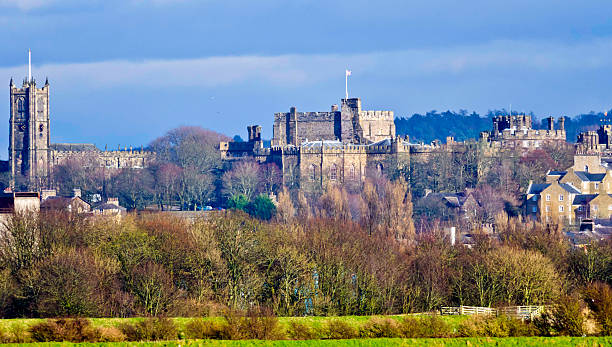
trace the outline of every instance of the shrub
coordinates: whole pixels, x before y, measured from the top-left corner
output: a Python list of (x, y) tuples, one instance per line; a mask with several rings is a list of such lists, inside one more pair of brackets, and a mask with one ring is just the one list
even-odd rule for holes
[(421, 318), (407, 317), (399, 323), (399, 331), (402, 336), (408, 338), (431, 337), (446, 337), (450, 336), (450, 328), (446, 322), (436, 315), (422, 317)]
[(382, 318), (374, 317), (368, 321), (362, 326), (360, 327), (359, 332), (360, 337), (373, 338), (383, 337), (387, 337), (391, 338), (400, 336), (397, 322), (395, 320), (388, 318)]
[(102, 342), (120, 342), (125, 341), (126, 337), (126, 335), (122, 333), (120, 329), (116, 327), (99, 327), (98, 329), (100, 333), (100, 337), (99, 341)]
[(575, 336), (584, 336), (584, 317), (582, 313), (583, 308), (580, 301), (575, 296), (562, 296), (551, 308), (542, 314), (542, 316), (534, 320), (534, 323), (539, 330), (541, 335), (549, 336), (553, 334)]
[(64, 319), (48, 320), (31, 326), (29, 330), (33, 339), (38, 342), (59, 341), (82, 342), (94, 342), (99, 340), (100, 336), (100, 332), (96, 329), (92, 327), (89, 320), (81, 318), (77, 318), (75, 319)]
[(349, 339), (354, 338), (358, 336), (356, 331), (354, 328), (344, 321), (339, 319), (336, 319), (327, 321), (327, 334), (329, 339)]
[(185, 329), (186, 337), (192, 339), (221, 339), (225, 335), (227, 335), (227, 326), (216, 322), (211, 320), (206, 320), (199, 318), (201, 319), (193, 319), (186, 324)]
[(533, 324), (505, 316), (493, 317), (495, 316), (471, 316), (459, 325), (458, 330), (458, 334), (463, 337), (505, 337), (528, 336), (532, 336), (537, 335), (538, 331)]
[(588, 286), (585, 291), (585, 301), (592, 312), (595, 319), (600, 326), (602, 335), (607, 336), (612, 335), (612, 291), (609, 285), (602, 283), (595, 283)]
[(295, 340), (309, 340), (316, 339), (317, 335), (315, 331), (310, 327), (306, 324), (295, 321), (289, 322), (288, 334), (290, 339)]
[(9, 342), (16, 343), (24, 343), (31, 342), (31, 336), (27, 328), (23, 324), (17, 323), (13, 323), (9, 328), (7, 333), (7, 337)]
[(241, 315), (235, 311), (227, 311), (224, 317), (227, 323), (227, 328), (225, 332), (223, 338), (236, 339), (263, 339), (267, 340), (282, 339), (285, 337), (283, 332), (278, 325), (278, 320), (271, 309), (265, 308), (248, 309), (245, 316)]
[(168, 340), (173, 340), (178, 338), (176, 326), (173, 321), (167, 318), (147, 318), (135, 324), (125, 323), (121, 324), (119, 328), (126, 337), (128, 341), (145, 341)]

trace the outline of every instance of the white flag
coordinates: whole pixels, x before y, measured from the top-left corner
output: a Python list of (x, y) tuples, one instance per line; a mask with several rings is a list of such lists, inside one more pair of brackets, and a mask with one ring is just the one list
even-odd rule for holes
[(347, 69), (346, 72), (346, 76), (351, 76), (352, 71)]

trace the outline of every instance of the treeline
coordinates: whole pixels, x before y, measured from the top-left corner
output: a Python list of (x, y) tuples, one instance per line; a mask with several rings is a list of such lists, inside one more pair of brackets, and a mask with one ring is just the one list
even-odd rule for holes
[(497, 237), (492, 238), (476, 233), (473, 247), (452, 246), (447, 234), (435, 227), (415, 234), (406, 223), (410, 220), (396, 218), (397, 208), (389, 212), (377, 209), (362, 217), (359, 223), (352, 221), (344, 211), (349, 203), (346, 197), (329, 198), (316, 208), (327, 214), (309, 217), (299, 214), (289, 223), (278, 221), (262, 222), (239, 212), (222, 212), (192, 223), (158, 214), (127, 217), (118, 222), (101, 219), (92, 220), (65, 214), (17, 215), (10, 220), (0, 234), (0, 316), (4, 318), (76, 316), (101, 317), (123, 317), (147, 315), (190, 316), (217, 314), (228, 308), (243, 310), (259, 306), (268, 307), (278, 316), (320, 315), (368, 315), (432, 311), (442, 306), (465, 305), (492, 306), (549, 304), (596, 281), (611, 282), (611, 241), (593, 242), (586, 251), (572, 247), (559, 228), (515, 219), (497, 222)]
[[(492, 130), (492, 120), (494, 116), (510, 114), (505, 110), (493, 110), (482, 116), (475, 112), (469, 113), (465, 110), (440, 112), (433, 110), (423, 115), (415, 114), (410, 117), (399, 117), (395, 119), (396, 132), (400, 135), (409, 135), (412, 141), (429, 143), (434, 140), (446, 141), (447, 136), (453, 136), (457, 142), (472, 139), (478, 139), (480, 132)], [(584, 131), (597, 129), (604, 115), (603, 111), (599, 113), (591, 112), (587, 114), (581, 114), (570, 117), (566, 116), (565, 126), (568, 142), (575, 142), (578, 134)], [(533, 128), (538, 129), (546, 129), (547, 125), (545, 118), (537, 119), (532, 113), (533, 121)], [(555, 116), (555, 128), (559, 126), (557, 120), (560, 116)], [(518, 114), (514, 110), (511, 114)]]

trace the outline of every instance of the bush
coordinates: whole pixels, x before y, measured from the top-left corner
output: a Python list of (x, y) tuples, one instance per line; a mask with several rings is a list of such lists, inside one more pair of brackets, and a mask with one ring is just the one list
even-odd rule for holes
[(222, 339), (250, 339), (273, 340), (285, 338), (283, 331), (279, 327), (277, 318), (271, 309), (265, 308), (260, 308), (256, 309), (249, 309), (244, 316), (235, 311), (226, 311), (224, 317), (227, 323), (226, 328), (222, 333)]
[(439, 338), (450, 336), (450, 328), (448, 324), (437, 315), (431, 315), (433, 316), (419, 317), (421, 318), (407, 317), (399, 323), (399, 331), (402, 336), (408, 338), (418, 338), (422, 337)]
[(98, 329), (100, 333), (100, 337), (99, 341), (102, 342), (120, 342), (125, 341), (126, 337), (125, 334), (123, 334), (119, 328), (110, 326), (112, 327), (99, 327)]
[(33, 339), (38, 342), (59, 341), (82, 342), (93, 342), (98, 341), (100, 337), (100, 333), (97, 329), (93, 328), (89, 320), (81, 318), (77, 318), (75, 319), (65, 319), (47, 320), (41, 323), (36, 324), (30, 327), (30, 332)]
[(227, 326), (216, 322), (211, 320), (205, 320), (200, 318), (198, 319), (193, 319), (186, 324), (185, 329), (186, 337), (190, 339), (221, 339), (225, 335), (227, 335)]
[(388, 318), (381, 318), (375, 317), (366, 322), (359, 330), (359, 336), (366, 338), (373, 338), (386, 337), (391, 338), (400, 336), (398, 324), (395, 320)]
[(595, 283), (588, 286), (585, 291), (585, 297), (584, 299), (601, 329), (601, 335), (608, 336), (612, 335), (612, 291), (609, 285), (602, 283)]
[(295, 321), (289, 322), (288, 334), (290, 339), (295, 340), (311, 340), (317, 338), (317, 334), (311, 327), (306, 324)]
[(538, 331), (534, 325), (529, 322), (523, 322), (523, 321), (505, 316), (493, 317), (495, 316), (471, 316), (459, 325), (458, 330), (458, 334), (463, 337), (507, 337), (530, 336), (537, 335)]
[(580, 336), (584, 336), (584, 317), (582, 313), (583, 309), (580, 300), (573, 296), (562, 296), (551, 308), (542, 314), (542, 316), (534, 320), (534, 323), (540, 331), (540, 335), (549, 336), (555, 334), (559, 335)]
[(168, 340), (174, 340), (178, 338), (176, 326), (173, 321), (167, 318), (147, 318), (135, 324), (125, 323), (121, 324), (119, 328), (126, 337), (128, 341), (145, 341)]
[(8, 329), (6, 333), (7, 342), (16, 343), (26, 343), (31, 342), (31, 336), (28, 330), (25, 325), (18, 323), (13, 323)]
[(248, 214), (256, 218), (264, 220), (270, 220), (276, 213), (276, 206), (268, 196), (264, 195), (259, 195), (249, 202), (245, 209)]
[(327, 321), (327, 335), (329, 339), (351, 339), (357, 337), (358, 335), (355, 329), (343, 320), (337, 319)]

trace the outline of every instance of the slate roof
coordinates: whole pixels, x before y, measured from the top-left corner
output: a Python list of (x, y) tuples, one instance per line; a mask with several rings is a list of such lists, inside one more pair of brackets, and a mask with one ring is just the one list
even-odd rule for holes
[(526, 193), (529, 194), (539, 194), (551, 184), (545, 183), (547, 184), (533, 184), (531, 185), (529, 191)]
[(571, 203), (574, 205), (581, 205), (585, 204), (589, 202), (597, 196), (599, 194), (579, 194), (581, 195), (577, 195), (574, 197), (574, 201)]
[(595, 182), (599, 182), (604, 178), (605, 174), (606, 173), (590, 173), (583, 171), (575, 171), (575, 174), (583, 181)]
[(78, 143), (54, 143), (56, 144), (51, 144), (50, 146), (53, 150), (60, 151), (73, 151), (77, 152), (90, 151), (99, 151), (99, 150), (94, 144)]
[(580, 194), (581, 192), (577, 189), (571, 185), (566, 183), (560, 183), (559, 185), (565, 190), (573, 194)]
[(564, 176), (567, 172), (568, 171), (550, 171), (549, 170), (548, 175), (560, 176)]

